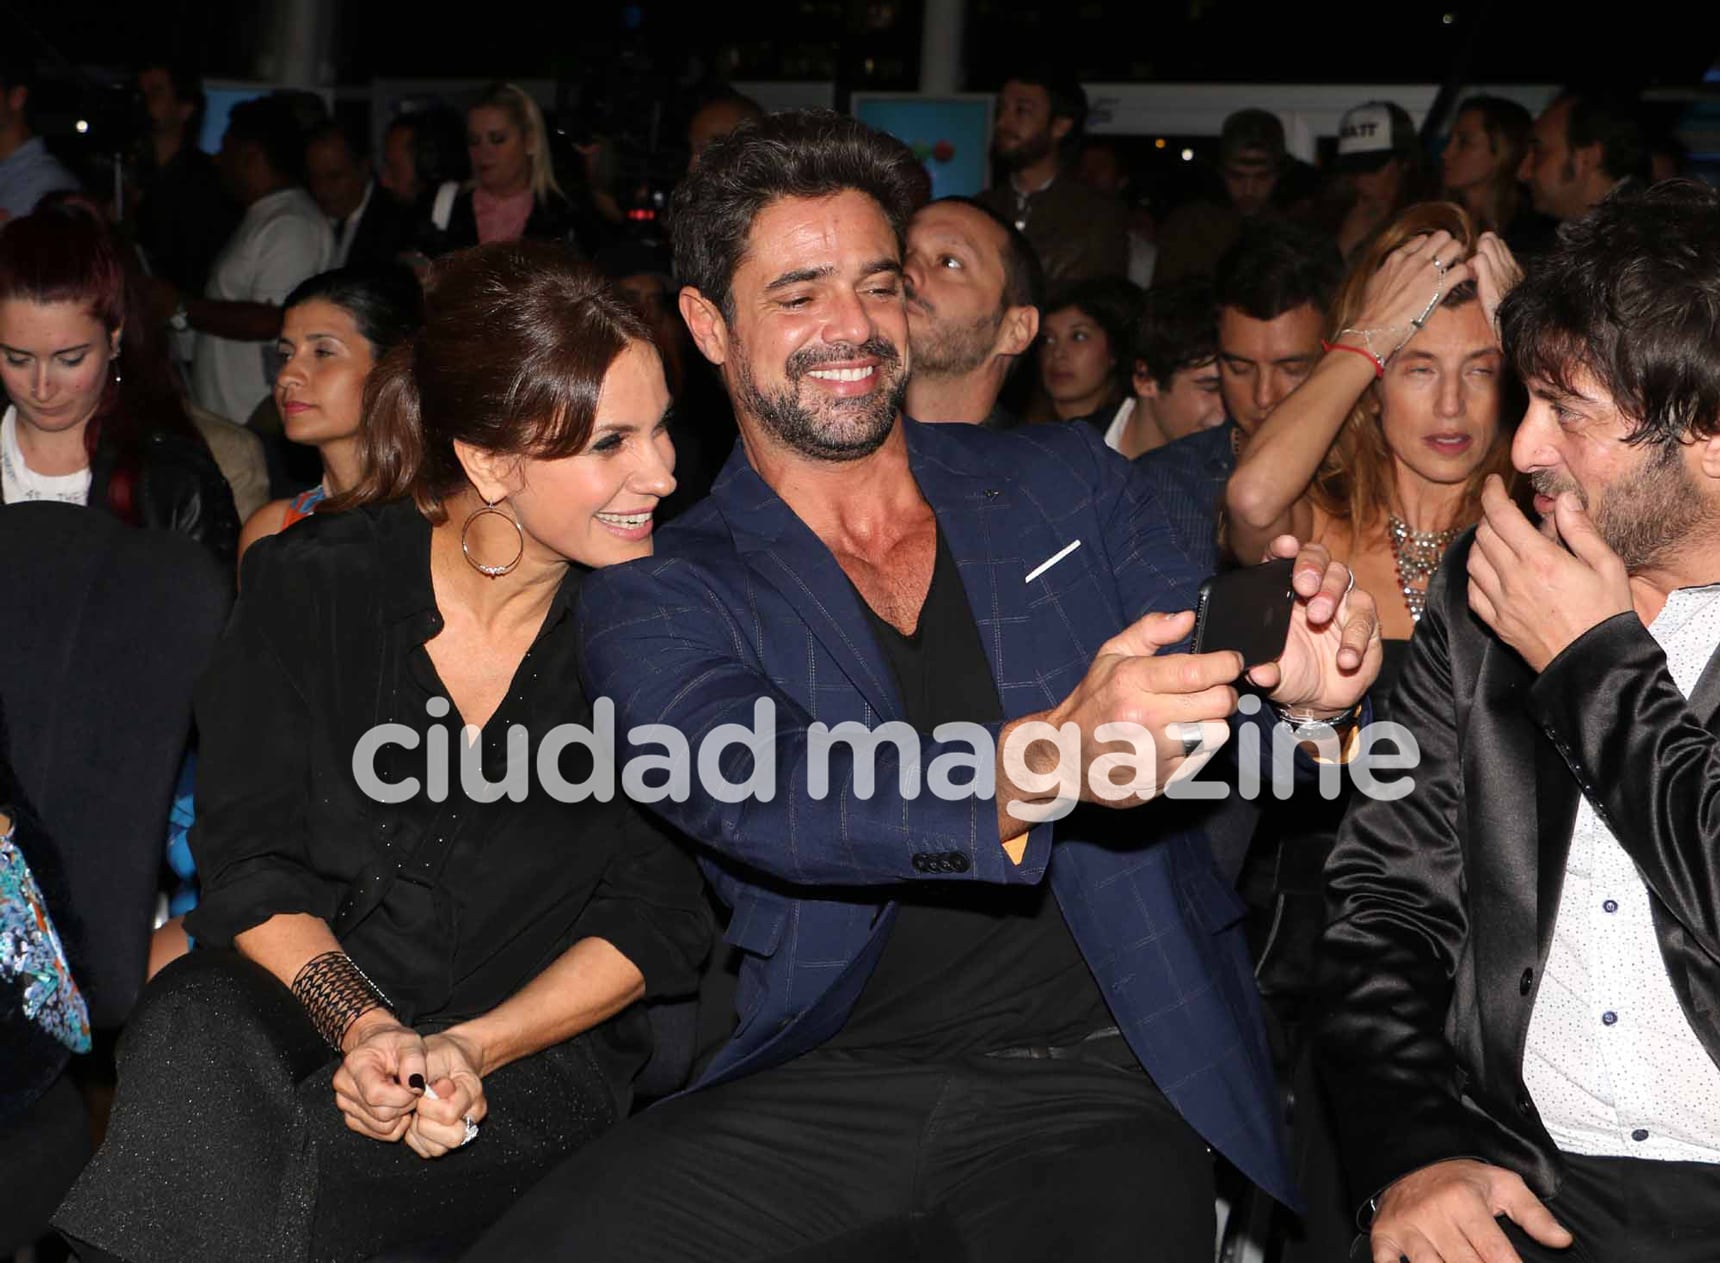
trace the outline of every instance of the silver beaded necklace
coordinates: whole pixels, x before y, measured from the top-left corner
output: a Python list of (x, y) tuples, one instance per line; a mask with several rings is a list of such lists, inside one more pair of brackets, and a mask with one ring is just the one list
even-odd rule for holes
[(1426, 600), (1425, 585), (1437, 569), (1445, 553), (1458, 534), (1457, 528), (1431, 532), (1416, 532), (1394, 514), (1388, 514), (1389, 537), (1399, 586), (1412, 620), (1418, 623), (1424, 611)]

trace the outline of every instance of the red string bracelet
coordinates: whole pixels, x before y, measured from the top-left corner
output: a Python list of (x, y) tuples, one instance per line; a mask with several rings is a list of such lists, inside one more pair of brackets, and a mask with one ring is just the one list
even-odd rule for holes
[(1342, 343), (1333, 343), (1322, 340), (1321, 345), (1324, 351), (1329, 352), (1337, 350), (1347, 351), (1366, 357), (1374, 367), (1376, 379), (1383, 379), (1385, 371), (1385, 363), (1374, 354), (1360, 347)]

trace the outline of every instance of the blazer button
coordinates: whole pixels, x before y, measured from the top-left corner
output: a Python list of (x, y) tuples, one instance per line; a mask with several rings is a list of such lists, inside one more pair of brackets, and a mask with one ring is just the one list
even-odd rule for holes
[(1531, 990), (1533, 985), (1533, 968), (1525, 968), (1521, 976), (1520, 983), (1520, 994), (1527, 996)]
[(953, 851), (950, 855), (950, 871), (960, 873), (968, 871), (970, 867), (969, 859), (965, 854)]
[(1519, 1093), (1516, 1101), (1517, 1107), (1523, 1115), (1531, 1117), (1535, 1114), (1535, 1108), (1532, 1099), (1526, 1090)]

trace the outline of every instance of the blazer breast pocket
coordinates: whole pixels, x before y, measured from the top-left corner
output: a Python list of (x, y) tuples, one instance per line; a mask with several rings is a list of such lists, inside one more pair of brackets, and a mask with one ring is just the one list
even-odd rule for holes
[(1019, 669), (1026, 665), (1052, 703), (1067, 695), (1083, 678), (1102, 643), (1124, 627), (1114, 591), (1099, 582), (1089, 566), (1088, 548), (1082, 547), (1027, 583), (1028, 628), (1014, 631), (1006, 644), (1006, 669), (1012, 653), (1016, 658), (1014, 675), (1023, 679), (1029, 672)]
[(1024, 573), (1023, 579), (1027, 592), (1029, 608), (1037, 613), (1046, 607), (1060, 606), (1072, 612), (1082, 614), (1109, 603), (1093, 570), (1090, 550), (1082, 546), (1059, 557), (1054, 549), (1046, 559), (1037, 562)]

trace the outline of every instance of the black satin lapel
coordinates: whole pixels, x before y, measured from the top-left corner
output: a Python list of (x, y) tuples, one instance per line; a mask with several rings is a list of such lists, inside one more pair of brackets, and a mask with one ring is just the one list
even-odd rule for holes
[(1720, 648), (1710, 658), (1689, 697), (1689, 704), (1698, 722), (1705, 727), (1712, 728), (1716, 714), (1720, 709)]
[(1537, 925), (1543, 953), (1557, 905), (1575, 804), (1575, 786), (1567, 769), (1525, 710), (1524, 700), (1535, 676), (1516, 653), (1490, 638), (1477, 676), (1471, 723), (1464, 754), (1464, 784), (1487, 789), (1470, 795), (1467, 805), (1473, 864), (1477, 871), (1470, 891), (1486, 901), (1488, 917), (1497, 925)]
[(1537, 888), (1538, 959), (1545, 960), (1553, 933), (1576, 814), (1581, 795), (1570, 769), (1547, 737), (1536, 730), (1535, 747), (1536, 814), (1539, 834)]

